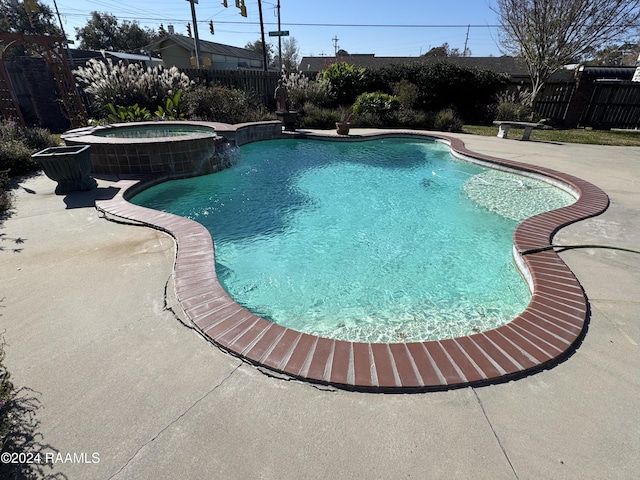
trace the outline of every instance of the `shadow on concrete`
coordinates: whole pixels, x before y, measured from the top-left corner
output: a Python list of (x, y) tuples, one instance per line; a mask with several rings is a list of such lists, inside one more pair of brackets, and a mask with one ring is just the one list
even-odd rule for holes
[(87, 191), (70, 192), (65, 196), (64, 201), (66, 205), (66, 209), (93, 207), (96, 200), (110, 200), (118, 193), (120, 189), (112, 186), (104, 188), (100, 187)]
[(61, 473), (51, 473), (56, 456), (60, 452), (52, 446), (43, 442), (43, 435), (38, 431), (40, 422), (37, 418), (37, 410), (42, 406), (37, 398), (37, 392), (24, 387), (15, 392), (15, 397), (1, 408), (3, 415), (11, 414), (11, 426), (4, 439), (0, 464), (0, 478), (22, 480), (32, 479), (61, 480), (68, 477)]
[(26, 239), (19, 237), (7, 237), (5, 233), (0, 233), (0, 251), (6, 251), (14, 253), (22, 253), (22, 248), (18, 246), (24, 243)]

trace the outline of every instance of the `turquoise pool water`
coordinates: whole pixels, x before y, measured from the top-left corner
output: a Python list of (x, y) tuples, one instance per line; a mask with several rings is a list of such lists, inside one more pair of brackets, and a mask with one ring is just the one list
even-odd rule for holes
[(574, 202), (573, 197), (540, 181), (486, 169), (454, 158), (445, 144), (407, 139), (388, 139), (354, 143), (304, 140), (258, 142), (241, 147), (240, 161), (231, 168), (211, 175), (167, 182), (153, 187), (134, 197), (134, 203), (188, 217), (205, 225), (214, 237), (217, 273), (223, 286), (237, 302), (264, 318), (293, 329), (325, 337), (354, 341), (387, 342), (431, 340), (456, 337), (497, 327), (511, 320), (527, 306), (531, 295), (512, 258), (512, 235), (519, 219)]
[(159, 123), (155, 125), (142, 125), (109, 127), (102, 129), (96, 129), (93, 134), (100, 137), (115, 138), (140, 139), (146, 139), (170, 137), (178, 137), (190, 135), (205, 136), (216, 136), (215, 130), (209, 127), (196, 125), (179, 125), (173, 124), (168, 126)]

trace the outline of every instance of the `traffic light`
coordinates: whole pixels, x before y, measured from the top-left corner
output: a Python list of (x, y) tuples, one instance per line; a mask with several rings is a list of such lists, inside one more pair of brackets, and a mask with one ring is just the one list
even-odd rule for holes
[(188, 22), (186, 26), (187, 28), (187, 32), (189, 37), (192, 37), (191, 26), (190, 22), (189, 24)]
[(241, 16), (246, 17), (247, 17), (247, 11), (244, 0), (237, 0), (236, 3), (240, 11)]
[(209, 29), (211, 34), (212, 34), (216, 33), (214, 31), (214, 25), (212, 20), (210, 20), (209, 25)]

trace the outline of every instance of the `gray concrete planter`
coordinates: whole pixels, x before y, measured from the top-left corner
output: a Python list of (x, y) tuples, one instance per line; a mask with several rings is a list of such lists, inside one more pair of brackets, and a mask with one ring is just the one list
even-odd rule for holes
[(74, 146), (51, 147), (36, 153), (31, 157), (38, 162), (47, 176), (58, 183), (55, 190), (55, 194), (64, 194), (75, 191), (87, 191), (97, 187), (97, 182), (93, 178), (89, 176), (92, 166), (91, 159), (89, 153), (90, 145), (78, 145)]

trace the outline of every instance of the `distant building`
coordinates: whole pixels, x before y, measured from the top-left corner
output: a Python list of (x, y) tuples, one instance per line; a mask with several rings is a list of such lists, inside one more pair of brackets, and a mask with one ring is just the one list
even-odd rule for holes
[(342, 56), (307, 56), (302, 58), (299, 65), (299, 70), (313, 76), (336, 62), (344, 62), (358, 67), (377, 68), (393, 64), (447, 62), (466, 67), (475, 67), (499, 73), (507, 73), (513, 77), (528, 76), (526, 66), (517, 61), (514, 57), (503, 56), (499, 57), (427, 57), (423, 56), (417, 57), (377, 57), (373, 54), (354, 54)]
[(162, 64), (162, 59), (140, 54), (134, 54), (104, 50), (98, 51), (93, 50), (69, 49), (72, 62), (72, 68), (79, 66), (83, 66), (91, 59), (111, 59), (115, 65), (121, 61), (126, 64), (133, 63), (140, 63), (147, 67), (152, 67)]
[[(205, 67), (218, 70), (254, 69), (258, 70), (263, 68), (262, 54), (252, 50), (201, 40), (199, 42), (202, 60)], [(160, 54), (163, 66), (168, 68), (174, 66), (183, 69), (195, 67), (195, 47), (193, 38), (176, 34), (169, 34), (160, 38), (145, 48), (152, 52)]]

